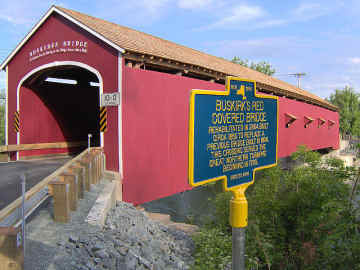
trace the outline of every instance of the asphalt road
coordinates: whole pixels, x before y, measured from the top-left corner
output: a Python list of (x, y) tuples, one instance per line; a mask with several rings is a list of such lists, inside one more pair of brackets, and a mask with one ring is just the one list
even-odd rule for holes
[(30, 189), (35, 185), (53, 172), (67, 162), (70, 158), (56, 158), (52, 159), (41, 160), (25, 161), (21, 161), (5, 163), (0, 163), (0, 210), (21, 196), (21, 180), (20, 176), (25, 173), (26, 175), (26, 190)]

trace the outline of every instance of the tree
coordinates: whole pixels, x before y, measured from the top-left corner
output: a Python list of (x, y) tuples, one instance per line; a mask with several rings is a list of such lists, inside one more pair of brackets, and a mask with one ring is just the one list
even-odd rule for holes
[(252, 69), (263, 73), (267, 75), (271, 76), (275, 73), (275, 69), (272, 66), (272, 65), (265, 61), (261, 61), (257, 63), (255, 62), (253, 62), (249, 63), (249, 60), (246, 59), (244, 60), (236, 56), (231, 60), (234, 63), (239, 64), (241, 65)]
[(339, 108), (340, 120), (340, 131), (344, 134), (349, 134), (359, 136), (360, 134), (360, 95), (354, 91), (355, 90), (351, 87), (346, 86), (345, 88), (340, 90), (338, 89), (335, 90), (335, 93), (331, 94), (328, 101), (335, 105)]

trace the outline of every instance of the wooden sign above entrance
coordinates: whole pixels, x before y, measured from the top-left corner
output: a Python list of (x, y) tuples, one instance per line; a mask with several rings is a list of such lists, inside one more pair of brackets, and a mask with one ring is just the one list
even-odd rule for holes
[(65, 40), (63, 41), (57, 41), (45, 42), (39, 46), (30, 50), (29, 55), (29, 60), (30, 62), (35, 60), (41, 57), (54, 54), (67, 53), (87, 53), (88, 51), (88, 45), (87, 41), (77, 40)]

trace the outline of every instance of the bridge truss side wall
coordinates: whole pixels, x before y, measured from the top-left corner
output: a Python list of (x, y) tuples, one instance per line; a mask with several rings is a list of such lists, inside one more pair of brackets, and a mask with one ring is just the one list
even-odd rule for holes
[[(123, 185), (124, 191), (124, 199), (137, 204), (167, 196), (189, 189), (187, 172), (188, 168), (188, 126), (190, 89), (199, 89), (224, 90), (224, 85), (208, 82), (201, 80), (157, 72), (125, 67), (124, 73), (123, 102), (123, 141), (124, 175)], [(337, 149), (339, 145), (339, 128), (338, 113), (302, 102), (282, 97), (279, 100), (279, 141), (278, 158), (285, 157), (295, 151), (298, 145), (305, 144), (314, 150), (325, 148), (332, 148)], [(290, 113), (298, 118), (287, 128), (285, 113)], [(329, 127), (327, 122), (319, 127), (317, 123), (318, 118), (334, 121), (334, 125)], [(312, 124), (305, 128), (304, 123), (304, 116), (315, 118)]]

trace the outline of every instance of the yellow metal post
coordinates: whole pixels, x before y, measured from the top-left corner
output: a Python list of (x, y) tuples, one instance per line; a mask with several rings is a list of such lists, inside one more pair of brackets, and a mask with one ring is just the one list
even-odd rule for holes
[(230, 224), (232, 227), (239, 228), (245, 227), (247, 226), (248, 218), (248, 203), (245, 196), (245, 192), (248, 185), (244, 185), (237, 188), (239, 189), (232, 190), (233, 196), (232, 200), (230, 202)]
[(248, 203), (245, 194), (246, 188), (253, 182), (239, 186), (237, 189), (232, 190), (233, 194), (233, 198), (230, 202), (230, 213), (229, 220), (232, 227), (232, 270), (245, 270), (245, 228), (248, 223)]

